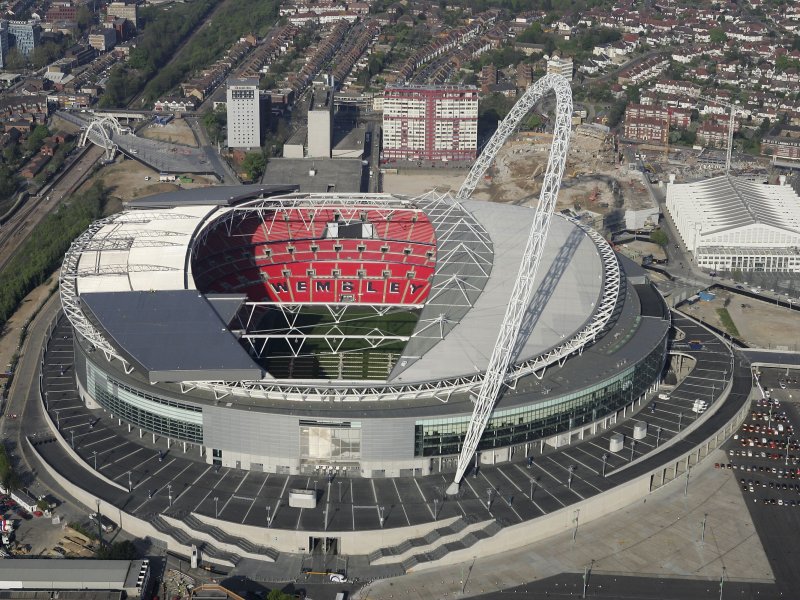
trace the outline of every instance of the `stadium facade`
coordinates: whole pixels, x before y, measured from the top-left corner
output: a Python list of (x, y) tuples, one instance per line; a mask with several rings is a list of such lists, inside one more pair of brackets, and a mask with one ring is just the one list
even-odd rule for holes
[[(534, 214), (529, 208), (455, 199), (433, 192), (413, 198), (384, 194), (303, 194), (277, 186), (238, 186), (176, 192), (133, 201), (123, 212), (94, 223), (69, 249), (61, 274), (61, 303), (75, 331), (75, 369), (81, 399), (144, 434), (165, 437), (215, 465), (286, 474), (330, 472), (356, 477), (395, 477), (453, 471), (473, 410), (473, 400), (489, 360), (522, 257)], [(495, 464), (546, 445), (560, 446), (615, 424), (621, 409), (658, 385), (666, 358), (670, 316), (660, 296), (634, 264), (622, 263), (604, 239), (578, 222), (560, 217), (553, 219), (537, 280), (538, 289), (527, 312), (504, 393), (495, 407), (479, 446), (481, 461)]]

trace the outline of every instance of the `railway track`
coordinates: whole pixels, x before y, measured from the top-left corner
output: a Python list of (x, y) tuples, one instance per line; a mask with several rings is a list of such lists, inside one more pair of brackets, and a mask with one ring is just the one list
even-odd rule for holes
[(100, 147), (92, 146), (81, 157), (68, 167), (65, 173), (61, 177), (47, 192), (37, 196), (31, 196), (10, 220), (0, 228), (0, 270), (4, 269), (17, 251), (30, 234), (35, 226), (39, 223), (66, 197), (73, 193), (84, 181), (92, 166), (104, 152)]

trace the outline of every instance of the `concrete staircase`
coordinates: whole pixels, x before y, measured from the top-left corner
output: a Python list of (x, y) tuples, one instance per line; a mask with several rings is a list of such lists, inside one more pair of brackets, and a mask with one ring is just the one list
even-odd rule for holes
[(158, 515), (150, 515), (149, 521), (155, 529), (172, 539), (182, 546), (189, 547), (195, 545), (202, 553), (206, 557), (214, 562), (231, 566), (235, 566), (241, 560), (241, 556), (237, 554), (218, 549), (213, 545), (206, 541), (192, 537), (185, 531), (170, 524)]
[(273, 548), (254, 544), (245, 538), (231, 535), (227, 533), (218, 527), (209, 524), (201, 520), (192, 514), (189, 514), (181, 519), (183, 523), (187, 527), (194, 532), (203, 532), (221, 544), (230, 547), (235, 547), (242, 551), (242, 554), (251, 558), (263, 560), (265, 559), (273, 562), (277, 560), (279, 552)]
[(378, 549), (368, 555), (369, 564), (372, 566), (400, 564), (403, 570), (407, 571), (420, 563), (438, 560), (450, 552), (467, 548), (472, 546), (479, 541), (494, 535), (503, 528), (503, 524), (496, 520), (485, 522), (479, 522), (474, 519), (461, 517), (449, 525), (432, 531), (424, 536), (407, 540), (398, 545)]

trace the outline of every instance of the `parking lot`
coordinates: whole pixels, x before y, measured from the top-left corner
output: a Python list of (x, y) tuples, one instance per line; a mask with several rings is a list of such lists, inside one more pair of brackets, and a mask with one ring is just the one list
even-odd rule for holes
[[(729, 469), (734, 473), (780, 588), (796, 591), (799, 578), (795, 560), (800, 553), (800, 542), (796, 533), (800, 528), (800, 444), (796, 436), (800, 418), (800, 405), (796, 402), (800, 391), (800, 374), (796, 371), (787, 371), (783, 369), (762, 370), (759, 378), (762, 387), (768, 395), (752, 403), (750, 415), (735, 436), (724, 445), (729, 462), (720, 464), (719, 468)], [(779, 381), (784, 381), (785, 387), (781, 388)]]
[[(88, 410), (78, 397), (73, 374), (71, 331), (63, 318), (53, 335), (46, 354), (43, 383), (48, 411), (66, 443), (72, 446), (88, 468), (79, 469), (57, 443), (41, 443), (36, 448), (47, 461), (85, 489), (92, 489), (97, 496), (141, 518), (154, 521), (163, 513), (185, 520), (196, 514), (262, 527), (339, 531), (401, 527), (461, 516), (467, 522), (495, 521), (504, 526), (535, 518), (607, 490), (627, 478), (626, 467), (641, 460), (692, 425), (701, 414), (691, 409), (699, 398), (712, 406), (735, 370), (745, 370), (734, 364), (727, 346), (686, 318), (676, 316), (676, 325), (685, 331), (686, 339), (703, 340), (699, 350), (679, 350), (697, 361), (693, 371), (669, 394), (669, 399), (633, 407), (649, 426), (645, 438), (633, 441), (634, 421), (628, 418), (601, 434), (573, 445), (509, 463), (482, 467), (466, 476), (458, 497), (447, 497), (444, 492), (451, 481), (447, 473), (418, 478), (380, 479), (331, 479), (321, 472), (318, 476), (283, 475), (216, 467), (206, 463), (197, 446), (173, 442), (168, 448), (166, 439), (132, 431), (102, 410)], [(293, 488), (317, 489), (318, 509), (289, 508), (287, 491)], [(625, 442), (621, 452), (609, 452), (610, 435), (622, 432)], [(116, 488), (92, 475), (94, 469), (116, 484)]]

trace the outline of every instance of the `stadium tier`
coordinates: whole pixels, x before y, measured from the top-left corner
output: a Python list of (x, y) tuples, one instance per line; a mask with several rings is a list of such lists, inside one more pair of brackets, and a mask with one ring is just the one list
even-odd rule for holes
[[(328, 469), (353, 477), (403, 476), (453, 470), (472, 413), (474, 396), (487, 366), (519, 268), (534, 214), (524, 207), (455, 199), (435, 192), (412, 198), (385, 194), (301, 194), (253, 186), (170, 193), (131, 202), (123, 212), (95, 223), (70, 247), (61, 274), (61, 304), (74, 332), (75, 372), (82, 401), (141, 431), (199, 447), (200, 457), (210, 464), (277, 473), (305, 473)], [(482, 460), (497, 462), (545, 444), (557, 446), (576, 434), (609, 426), (622, 406), (645, 393), (658, 381), (665, 361), (669, 317), (662, 301), (639, 269), (621, 262), (607, 243), (589, 228), (566, 218), (554, 217), (532, 298), (503, 392), (480, 444)]]

